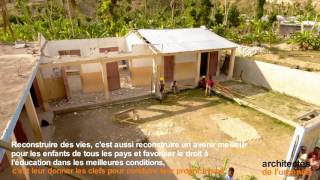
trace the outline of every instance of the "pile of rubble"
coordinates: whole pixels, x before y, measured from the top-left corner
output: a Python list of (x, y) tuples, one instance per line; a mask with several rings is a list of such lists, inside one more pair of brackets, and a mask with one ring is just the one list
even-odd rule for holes
[(268, 50), (266, 48), (262, 47), (255, 46), (253, 47), (241, 45), (238, 45), (236, 53), (236, 56), (247, 57), (253, 56), (259, 54), (263, 54), (268, 53)]

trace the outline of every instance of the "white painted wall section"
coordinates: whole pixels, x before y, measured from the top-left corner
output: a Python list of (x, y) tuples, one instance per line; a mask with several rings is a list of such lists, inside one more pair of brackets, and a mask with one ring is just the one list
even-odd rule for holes
[(153, 66), (153, 59), (151, 58), (134, 58), (136, 59), (132, 59), (132, 66), (135, 67), (148, 67)]
[(126, 42), (128, 51), (132, 52), (130, 51), (132, 51), (132, 46), (135, 45), (141, 45), (145, 43), (134, 33), (132, 31), (126, 38)]
[(98, 55), (99, 53), (99, 48), (115, 47), (119, 47), (121, 51), (122, 50), (124, 50), (120, 48), (124, 48), (124, 44), (125, 38), (111, 37), (109, 38), (105, 38), (85, 39), (65, 40), (58, 40), (48, 41), (46, 46), (44, 52), (46, 52), (48, 56), (57, 56), (59, 55), (58, 51), (63, 50), (75, 50), (79, 49), (81, 52), (81, 56), (87, 56)]
[(184, 54), (179, 54), (175, 55), (175, 63), (180, 63), (195, 62), (197, 59), (197, 53), (182, 53)]
[(99, 63), (92, 63), (88, 64), (83, 64), (81, 65), (81, 69), (82, 73), (88, 73), (97, 72), (101, 72), (101, 67)]

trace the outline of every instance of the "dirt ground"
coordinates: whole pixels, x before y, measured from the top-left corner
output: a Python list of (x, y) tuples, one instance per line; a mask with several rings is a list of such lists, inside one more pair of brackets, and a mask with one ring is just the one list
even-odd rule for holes
[[(133, 103), (117, 105), (111, 107), (107, 107), (72, 113), (57, 115), (54, 120), (55, 131), (52, 138), (53, 141), (61, 142), (65, 140), (74, 142), (81, 141), (87, 141), (91, 142), (104, 141), (124, 142), (139, 141), (146, 138), (150, 142), (231, 142), (246, 141), (249, 145), (245, 148), (207, 149), (209, 153), (209, 157), (195, 158), (190, 159), (186, 157), (162, 158), (165, 162), (167, 167), (174, 168), (189, 168), (193, 163), (197, 163), (204, 167), (221, 167), (227, 157), (229, 166), (235, 167), (235, 177), (241, 177), (244, 175), (253, 175), (261, 179), (270, 179), (271, 177), (263, 177), (260, 172), (262, 170), (261, 163), (267, 160), (271, 161), (284, 159), (287, 153), (293, 131), (293, 129), (277, 121), (251, 109), (242, 107), (227, 100), (215, 96), (209, 97), (203, 97), (203, 92), (199, 90), (182, 91), (179, 95), (169, 95), (163, 104), (159, 104), (157, 100), (152, 99)], [(132, 107), (136, 109), (140, 118), (138, 121), (119, 122), (113, 115), (120, 110), (126, 109)], [(165, 177), (159, 176), (154, 177), (144, 176), (121, 176), (109, 177), (112, 179), (193, 179), (188, 175), (178, 175), (176, 174)], [(160, 149), (154, 149), (154, 151), (159, 151)], [(160, 151), (166, 151), (165, 148)]]
[(289, 45), (285, 43), (280, 43), (282, 44), (271, 45), (271, 47), (267, 48), (270, 52), (270, 53), (265, 54), (261, 54), (253, 56), (252, 59), (257, 60), (263, 61), (275, 64), (279, 64), (285, 66), (287, 66), (293, 68), (300, 69), (308, 71), (319, 72), (320, 74), (320, 60), (319, 62), (320, 55), (319, 51), (313, 51), (309, 50), (309, 51), (298, 50), (295, 46)]

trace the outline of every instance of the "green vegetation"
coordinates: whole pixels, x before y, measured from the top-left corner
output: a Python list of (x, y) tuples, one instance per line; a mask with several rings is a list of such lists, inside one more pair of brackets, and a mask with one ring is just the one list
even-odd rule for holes
[(303, 50), (319, 50), (320, 48), (320, 37), (319, 33), (314, 32), (310, 31), (301, 31), (303, 32), (298, 32), (291, 36), (288, 42), (289, 43), (294, 44), (298, 44), (300, 49)]
[(257, 4), (257, 11), (256, 9), (257, 15), (255, 16), (259, 19), (261, 19), (264, 13), (264, 6), (266, 1), (264, 0), (258, 0), (257, 2), (258, 6)]
[[(0, 42), (11, 42), (18, 40), (33, 41), (37, 39), (39, 31), (48, 39), (57, 39), (94, 38), (125, 35), (130, 29), (145, 28), (179, 28), (198, 27), (203, 25), (220, 35), (239, 43), (251, 45), (260, 45), (264, 43), (271, 44), (279, 41), (280, 39), (277, 33), (277, 26), (276, 15), (280, 14), (287, 15), (298, 15), (300, 20), (309, 20), (317, 18), (317, 14), (311, 0), (306, 3), (295, 3), (292, 5), (286, 5), (276, 6), (266, 3), (265, 0), (259, 0), (247, 2), (247, 6), (255, 6), (256, 11), (250, 12), (247, 7), (243, 7), (243, 1), (232, 4), (228, 3), (220, 3), (224, 1), (198, 0), (93, 0), (88, 1), (62, 0), (48, 0), (42, 3), (32, 3), (32, 0), (16, 0), (15, 3), (8, 3), (8, 0), (0, 0), (2, 17), (0, 20)], [(311, 40), (307, 42), (300, 43), (301, 40), (305, 40), (304, 34), (296, 34), (290, 42), (300, 44), (302, 48), (309, 49), (319, 49), (318, 41)], [(269, 17), (266, 19), (261, 17), (265, 15)], [(83, 6), (89, 6), (93, 4), (91, 8)]]

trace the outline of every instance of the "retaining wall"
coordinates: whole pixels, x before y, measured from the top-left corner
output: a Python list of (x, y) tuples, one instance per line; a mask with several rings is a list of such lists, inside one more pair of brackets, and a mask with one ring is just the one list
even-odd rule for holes
[(320, 73), (310, 72), (300, 70), (273, 64), (262, 62), (261, 61), (247, 60), (246, 59), (237, 57), (235, 63), (235, 68), (234, 77), (241, 78), (244, 82), (249, 83), (269, 89), (295, 97), (300, 99), (320, 106)]

